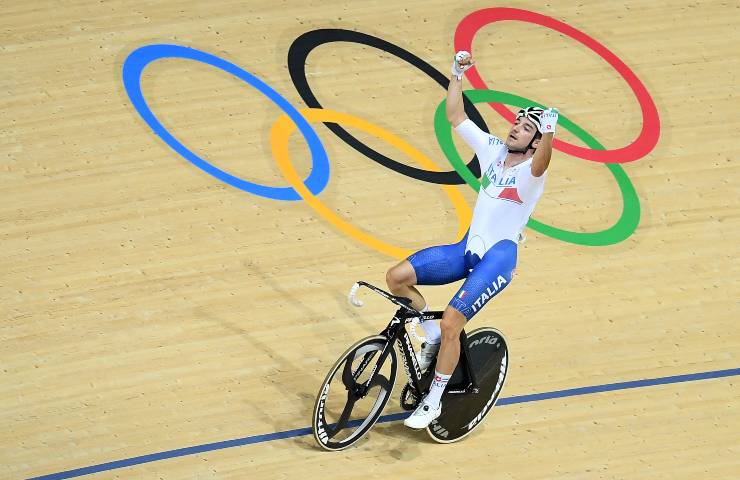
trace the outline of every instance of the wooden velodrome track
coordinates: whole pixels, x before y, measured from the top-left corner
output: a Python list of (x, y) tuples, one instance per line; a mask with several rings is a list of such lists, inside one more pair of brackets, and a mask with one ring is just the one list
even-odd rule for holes
[[(281, 478), (568, 478), (730, 479), (740, 477), (740, 325), (740, 211), (737, 79), (740, 11), (732, 2), (524, 2), (496, 5), (480, 2), (60, 2), (2, 2), (0, 49), (2, 55), (0, 289), (2, 316), (0, 352), (0, 478), (17, 479), (73, 471), (54, 477), (204, 479)], [(460, 444), (440, 445), (394, 421), (378, 424), (363, 441), (342, 453), (324, 453), (306, 433), (318, 386), (336, 357), (355, 340), (380, 331), (393, 309), (368, 295), (362, 311), (347, 306), (346, 291), (359, 278), (384, 287), (384, 273), (397, 259), (351, 237), (304, 203), (266, 198), (233, 187), (195, 167), (154, 134), (131, 103), (122, 80), (122, 64), (137, 47), (160, 43), (183, 45), (216, 55), (256, 75), (297, 108), (305, 108), (287, 70), (287, 51), (299, 35), (320, 28), (342, 28), (377, 36), (410, 51), (448, 76), (456, 26), (471, 12), (494, 6), (515, 7), (547, 15), (585, 32), (616, 54), (645, 85), (661, 116), (658, 145), (635, 161), (622, 164), (639, 197), (640, 225), (628, 238), (598, 247), (566, 242), (528, 229), (514, 284), (476, 316), (473, 326), (493, 325), (508, 335), (512, 364), (502, 398), (666, 377), (671, 384), (626, 384), (606, 392), (498, 405), (482, 428)], [(609, 64), (579, 42), (544, 27), (520, 21), (502, 21), (481, 28), (472, 43), (478, 72), (490, 87), (555, 106), (609, 149), (630, 145), (642, 129), (642, 112), (629, 86)], [(221, 70), (189, 59), (162, 59), (147, 67), (140, 82), (150, 108), (173, 135), (216, 167), (257, 184), (288, 186), (270, 151), (270, 130), (283, 112), (261, 92)], [(434, 137), (433, 114), (445, 91), (415, 67), (375, 48), (344, 42), (317, 46), (305, 64), (310, 85), (325, 108), (358, 116), (402, 138), (444, 170), (451, 170)], [(455, 240), (459, 226), (455, 210), (442, 187), (394, 173), (355, 151), (320, 123), (312, 124), (331, 162), (330, 182), (317, 198), (348, 222), (390, 245), (411, 250)], [(556, 151), (544, 195), (533, 216), (541, 222), (577, 232), (599, 232), (615, 224), (622, 211), (622, 197), (611, 172), (601, 164)], [(311, 172), (311, 156), (298, 131), (289, 138), (290, 158), (303, 179)], [(357, 138), (400, 162), (415, 164), (407, 155), (361, 130), (347, 127)], [(504, 134), (509, 124), (486, 104), (476, 106), (493, 133)], [(443, 307), (458, 285), (422, 289), (434, 306)], [(454, 188), (472, 208), (476, 193), (462, 184)], [(582, 145), (563, 128), (556, 137)], [(397, 389), (386, 413), (398, 412)], [(472, 151), (455, 138), (464, 160)]]

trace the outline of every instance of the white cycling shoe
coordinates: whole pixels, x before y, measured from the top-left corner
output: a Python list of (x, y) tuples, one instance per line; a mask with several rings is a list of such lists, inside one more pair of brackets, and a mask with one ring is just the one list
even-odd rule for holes
[(439, 417), (442, 411), (441, 402), (436, 409), (422, 401), (415, 411), (408, 417), (404, 421), (404, 425), (413, 429), (424, 429), (434, 420)]
[(416, 353), (417, 360), (420, 368), (422, 372), (426, 371), (436, 357), (438, 353), (440, 348), (440, 344), (435, 344), (423, 343), (420, 351)]

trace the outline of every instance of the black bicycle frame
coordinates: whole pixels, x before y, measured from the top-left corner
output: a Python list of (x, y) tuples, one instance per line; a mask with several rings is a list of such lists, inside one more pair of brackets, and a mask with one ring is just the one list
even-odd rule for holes
[[(399, 306), (399, 308), (388, 325), (381, 333), (388, 340), (381, 353), (370, 377), (363, 385), (365, 393), (372, 384), (376, 373), (388, 356), (388, 349), (397, 343), (410, 385), (421, 395), (425, 394), (429, 388), (435, 371), (431, 367), (426, 374), (422, 373), (409, 335), (405, 328), (406, 324), (411, 322), (413, 318), (419, 318), (423, 321), (437, 320), (442, 318), (443, 311), (426, 312), (422, 313), (412, 308), (410, 299), (403, 297), (397, 297), (379, 288), (365, 282), (357, 282), (363, 286), (369, 288)], [(466, 334), (463, 329), (460, 335), (461, 353), (457, 369), (461, 371), (462, 380), (455, 384), (450, 386), (446, 393), (451, 394), (459, 394), (478, 393), (478, 384), (471, 366), (470, 355)], [(374, 355), (368, 354), (358, 372), (363, 371)]]

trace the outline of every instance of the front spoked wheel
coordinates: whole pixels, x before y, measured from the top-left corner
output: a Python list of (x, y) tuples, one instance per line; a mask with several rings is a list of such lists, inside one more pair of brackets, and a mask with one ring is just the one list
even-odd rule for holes
[[(397, 373), (397, 360), (393, 345), (383, 336), (379, 335), (366, 338), (358, 342), (347, 350), (334, 365), (327, 375), (320, 389), (313, 411), (313, 434), (320, 446), (328, 450), (340, 450), (348, 447), (361, 438), (377, 421), (391, 396)], [(381, 361), (384, 354), (386, 359)]]

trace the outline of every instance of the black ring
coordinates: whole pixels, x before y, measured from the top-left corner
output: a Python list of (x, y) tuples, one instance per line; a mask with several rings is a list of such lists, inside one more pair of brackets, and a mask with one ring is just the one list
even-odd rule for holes
[[(341, 41), (362, 44), (379, 49), (405, 61), (425, 73), (446, 90), (449, 84), (449, 78), (415, 55), (393, 44), (381, 39), (364, 33), (341, 29), (317, 29), (303, 34), (296, 38), (290, 46), (288, 54), (288, 67), (291, 78), (299, 94), (307, 105), (312, 108), (323, 108), (314, 95), (307, 81), (305, 63), (310, 52), (322, 44)], [(438, 172), (415, 168), (387, 157), (361, 142), (336, 123), (324, 122), (329, 129), (347, 144), (370, 159), (396, 172), (412, 178), (430, 183), (452, 185), (465, 184), (464, 180), (456, 171)], [(466, 113), (477, 126), (488, 133), (489, 131), (482, 117), (473, 104), (463, 95), (464, 107)], [(480, 165), (476, 156), (466, 165), (476, 177), (480, 176)]]

